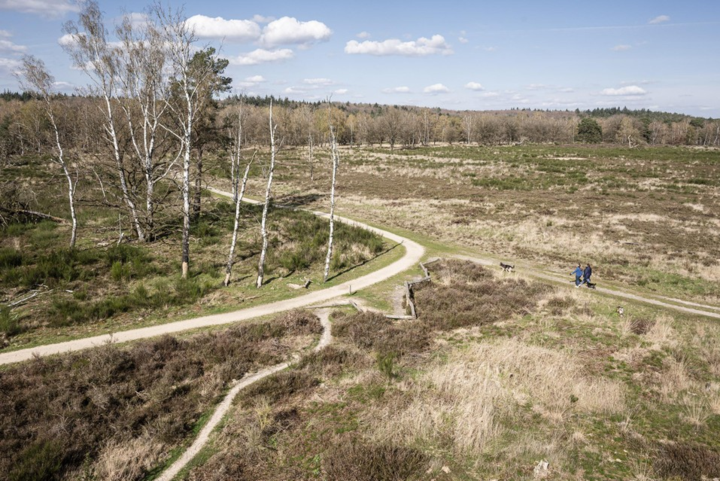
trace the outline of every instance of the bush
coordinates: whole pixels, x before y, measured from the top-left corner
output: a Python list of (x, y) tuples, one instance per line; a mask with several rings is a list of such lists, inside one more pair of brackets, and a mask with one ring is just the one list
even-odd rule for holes
[(63, 450), (58, 441), (40, 441), (29, 446), (21, 455), (16, 465), (9, 475), (10, 480), (17, 481), (46, 481), (60, 479), (59, 475), (63, 464)]
[(698, 444), (678, 443), (666, 444), (661, 446), (656, 460), (654, 464), (654, 468), (658, 475), (665, 478), (676, 477), (681, 479), (694, 480), (707, 479), (720, 477), (720, 453)]
[(19, 334), (21, 330), (18, 319), (11, 311), (9, 307), (5, 306), (0, 306), (0, 333), (4, 333), (8, 336), (13, 336)]
[(428, 349), (430, 345), (430, 336), (428, 330), (418, 321), (397, 322), (386, 318), (382, 314), (367, 312), (363, 312), (345, 318), (341, 318), (335, 321), (333, 327), (334, 335), (341, 338), (346, 338), (359, 347), (365, 349), (372, 349), (383, 355), (392, 354), (399, 357), (414, 352), (421, 352)]
[(426, 469), (429, 460), (427, 456), (418, 450), (412, 448), (389, 445), (369, 445), (355, 440), (347, 441), (337, 442), (323, 458), (323, 468), (328, 480), (379, 481), (400, 481), (411, 479), (420, 474), (422, 469)]

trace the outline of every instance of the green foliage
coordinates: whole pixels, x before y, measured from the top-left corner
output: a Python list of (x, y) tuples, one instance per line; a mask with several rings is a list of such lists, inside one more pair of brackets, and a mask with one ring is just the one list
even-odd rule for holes
[(379, 371), (387, 377), (388, 381), (392, 381), (397, 375), (395, 371), (395, 361), (397, 357), (397, 354), (393, 352), (378, 352), (376, 355), (376, 361)]
[(32, 444), (22, 453), (16, 465), (10, 473), (9, 479), (13, 481), (46, 481), (58, 479), (60, 474), (63, 462), (63, 449), (59, 442), (55, 441), (41, 441)]
[(21, 330), (17, 317), (11, 311), (9, 307), (5, 306), (0, 306), (0, 333), (4, 333), (8, 336), (13, 336), (19, 334)]
[(590, 117), (585, 117), (580, 122), (578, 126), (577, 139), (580, 141), (590, 143), (598, 143), (602, 141), (602, 128), (596, 120)]

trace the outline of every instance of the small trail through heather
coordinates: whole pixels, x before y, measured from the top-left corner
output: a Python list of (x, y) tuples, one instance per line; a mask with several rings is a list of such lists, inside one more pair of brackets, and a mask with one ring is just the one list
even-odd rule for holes
[[(235, 398), (242, 389), (264, 378), (289, 367), (290, 362), (284, 362), (261, 370), (245, 377), (234, 385), (216, 409), (212, 416), (191, 445), (158, 479), (158, 481), (170, 481), (175, 478), (182, 469), (195, 457), (208, 442), (211, 434), (230, 409)], [(319, 318), (323, 328), (320, 340), (315, 349), (316, 352), (329, 345), (332, 341), (331, 325), (329, 319), (330, 309), (319, 309), (314, 311)]]

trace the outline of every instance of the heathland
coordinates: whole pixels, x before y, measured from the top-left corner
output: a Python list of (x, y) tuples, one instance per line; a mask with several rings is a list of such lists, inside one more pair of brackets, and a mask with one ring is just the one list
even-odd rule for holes
[[(422, 276), (419, 268), (349, 297), (368, 311), (340, 308), (331, 316), (334, 343), (320, 352), (309, 352), (321, 329), (312, 312), (296, 312), (238, 326), (88, 350), (6, 367), (1, 371), (2, 472), (10, 479), (152, 479), (177, 456), (198, 431), (233, 380), (268, 365), (291, 359), (292, 366), (245, 389), (203, 451), (180, 476), (185, 479), (532, 479), (700, 479), (720, 476), (720, 328), (716, 319), (608, 297), (590, 289), (573, 289), (569, 272), (578, 263), (593, 265), (597, 284), (652, 298), (669, 297), (718, 309), (718, 151), (712, 148), (564, 145), (442, 146), (390, 150), (383, 147), (342, 147), (338, 191), (338, 212), (400, 233), (427, 246), (431, 281), (415, 289), (416, 319), (393, 320), (372, 309), (403, 315), (401, 282)], [(203, 207), (191, 236), (194, 259), (188, 279), (179, 278), (178, 226), (168, 223), (151, 245), (119, 239), (117, 211), (89, 202), (81, 208), (80, 249), (64, 248), (69, 226), (52, 220), (8, 223), (2, 230), (2, 296), (11, 301), (38, 294), (14, 308), (2, 309), (8, 349), (252, 305), (294, 295), (307, 278), (319, 290), (328, 223), (306, 213), (277, 207), (271, 211), (270, 281), (262, 290), (252, 286), (258, 254), (260, 207), (244, 206), (236, 285), (221, 287), (232, 222), (232, 205), (203, 191)], [(306, 148), (289, 147), (279, 151), (274, 204), (327, 210), (329, 150), (318, 147), (311, 162)], [(398, 249), (365, 231), (339, 227), (333, 271), (348, 277), (396, 259)], [(21, 157), (4, 168), (5, 179), (35, 179), (33, 185), (51, 185), (33, 158)], [(229, 186), (221, 155), (207, 155), (207, 182), (218, 188)], [(62, 186), (35, 203), (36, 210), (62, 217)], [(516, 266), (514, 274), (452, 257), (509, 261)], [(261, 168), (249, 179), (247, 195), (259, 198), (265, 186)], [(567, 285), (534, 278), (532, 271), (567, 276)]]

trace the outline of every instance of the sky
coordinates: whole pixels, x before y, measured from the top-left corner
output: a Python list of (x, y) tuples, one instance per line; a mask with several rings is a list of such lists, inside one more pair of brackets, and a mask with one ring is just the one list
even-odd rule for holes
[[(462, 110), (488, 110), (518, 108), (569, 110), (608, 107), (642, 108), (720, 118), (720, 0), (634, 0), (591, 2), (556, 0), (454, 1), (399, 0), (327, 1), (188, 0), (164, 3), (182, 10), (199, 38), (198, 47), (213, 46), (231, 62), (225, 73), (232, 78), (234, 92), (315, 101), (331, 97), (335, 101), (426, 106)], [(32, 54), (43, 60), (55, 78), (58, 91), (69, 93), (89, 82), (82, 72), (73, 69), (70, 59), (61, 47), (64, 22), (77, 19), (80, 4), (75, 0), (0, 0), (0, 90), (20, 90), (15, 76), (23, 54)], [(123, 13), (140, 17), (151, 1), (99, 2), (109, 27), (119, 23)]]

